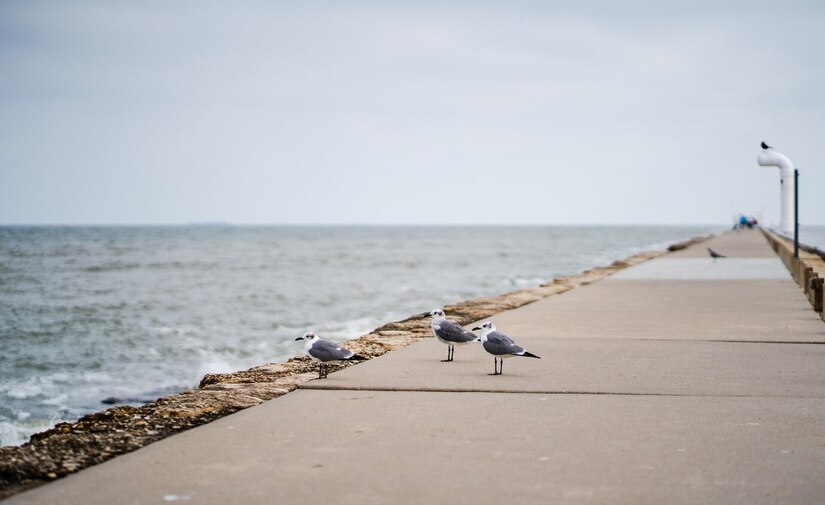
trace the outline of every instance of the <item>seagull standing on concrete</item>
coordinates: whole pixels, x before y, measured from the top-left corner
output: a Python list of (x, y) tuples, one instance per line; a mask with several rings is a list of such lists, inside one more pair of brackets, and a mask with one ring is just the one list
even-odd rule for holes
[(441, 342), (448, 346), (448, 356), (446, 360), (442, 360), (442, 362), (453, 362), (454, 350), (455, 345), (464, 345), (473, 342), (479, 341), (479, 337), (468, 331), (459, 325), (446, 319), (444, 311), (439, 309), (435, 309), (428, 314), (432, 317), (431, 326), (434, 336)]
[(707, 249), (709, 254), (713, 259), (720, 258), (725, 258), (726, 256), (719, 253), (708, 247)]
[(762, 140), (761, 145), (762, 149), (772, 149), (772, 147), (768, 145), (763, 141)]
[(520, 346), (516, 345), (512, 339), (506, 335), (497, 331), (495, 326), (492, 322), (488, 321), (473, 329), (473, 331), (482, 331), (481, 341), (484, 348), (488, 353), (494, 355), (494, 373), (489, 375), (501, 375), (503, 368), (503, 359), (518, 356), (536, 358), (540, 359), (540, 357), (529, 352)]
[(367, 358), (356, 354), (338, 344), (328, 341), (320, 339), (315, 332), (309, 331), (302, 336), (295, 339), (297, 341), (302, 340), (306, 340), (304, 347), (305, 351), (312, 360), (319, 363), (319, 378), (327, 378), (327, 363), (337, 361), (357, 361), (366, 360)]

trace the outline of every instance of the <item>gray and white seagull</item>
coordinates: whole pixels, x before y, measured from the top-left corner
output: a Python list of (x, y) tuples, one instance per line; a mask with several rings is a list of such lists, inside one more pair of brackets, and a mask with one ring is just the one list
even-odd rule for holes
[(442, 360), (442, 362), (449, 362), (453, 361), (454, 353), (454, 347), (457, 345), (465, 345), (470, 343), (479, 341), (479, 337), (468, 331), (458, 324), (451, 321), (447, 320), (443, 310), (437, 309), (428, 313), (432, 317), (431, 326), (434, 336), (441, 342), (448, 346), (448, 355), (446, 360)]
[(536, 358), (540, 359), (540, 357), (529, 352), (520, 346), (516, 345), (514, 341), (506, 335), (497, 331), (495, 326), (492, 322), (488, 321), (473, 329), (473, 331), (482, 331), (481, 341), (484, 348), (488, 353), (494, 355), (494, 373), (489, 375), (501, 375), (503, 368), (503, 359), (518, 356)]
[(319, 378), (327, 378), (327, 363), (337, 361), (357, 361), (366, 360), (367, 358), (360, 356), (336, 343), (320, 339), (316, 333), (309, 331), (294, 340), (298, 341), (301, 340), (306, 340), (304, 347), (305, 351), (312, 360), (319, 363)]

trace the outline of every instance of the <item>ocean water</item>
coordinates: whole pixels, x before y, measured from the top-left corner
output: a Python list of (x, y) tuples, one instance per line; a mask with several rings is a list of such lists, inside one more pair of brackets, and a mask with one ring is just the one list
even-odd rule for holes
[(133, 405), (195, 386), (205, 373), (235, 371), (301, 354), (302, 346), (293, 339), (311, 328), (331, 339), (355, 338), (382, 324), (454, 302), (535, 285), (646, 250), (659, 249), (677, 241), (725, 228), (717, 226), (671, 227), (376, 227), (204, 226), (156, 227), (17, 227), (0, 227), (0, 445), (21, 444), (36, 432), (109, 406), (100, 401), (113, 396)]
[[(808, 226), (800, 224), (799, 237), (800, 243), (815, 247), (825, 252), (825, 226)], [(793, 239), (793, 234), (791, 234), (789, 238)]]

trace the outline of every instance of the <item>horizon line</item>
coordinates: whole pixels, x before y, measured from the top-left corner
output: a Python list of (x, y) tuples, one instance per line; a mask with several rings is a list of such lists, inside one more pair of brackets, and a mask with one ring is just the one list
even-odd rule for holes
[[(704, 226), (731, 226), (727, 223), (641, 223), (619, 222), (585, 223), (466, 223), (459, 222), (445, 223), (379, 223), (357, 222), (286, 222), (256, 223), (213, 221), (193, 221), (191, 222), (154, 223), (40, 223), (0, 223), (0, 227), (201, 227), (205, 228), (214, 227), (328, 227), (354, 227), (358, 226), (369, 227), (451, 227), (463, 226), (494, 227), (518, 226), (522, 227), (561, 226), (591, 226), (595, 227), (604, 226), (679, 226), (683, 227)], [(824, 226), (822, 225), (807, 225), (811, 226)]]

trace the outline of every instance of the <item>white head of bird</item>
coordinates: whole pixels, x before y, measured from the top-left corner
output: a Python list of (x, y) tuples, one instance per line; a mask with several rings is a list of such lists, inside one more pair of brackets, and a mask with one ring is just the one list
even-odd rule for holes
[(488, 334), (497, 330), (493, 322), (487, 321), (482, 323), (482, 324), (478, 326), (473, 328), (472, 331), (480, 331), (482, 336), (480, 340), (485, 341)]
[(445, 319), (446, 317), (445, 313), (442, 309), (437, 309), (430, 312), (429, 311), (429, 315), (432, 316), (434, 322), (440, 321)]
[(319, 340), (318, 336), (315, 332), (311, 331), (306, 331), (302, 336), (295, 339), (295, 341), (305, 340), (305, 348), (310, 348), (315, 341)]

